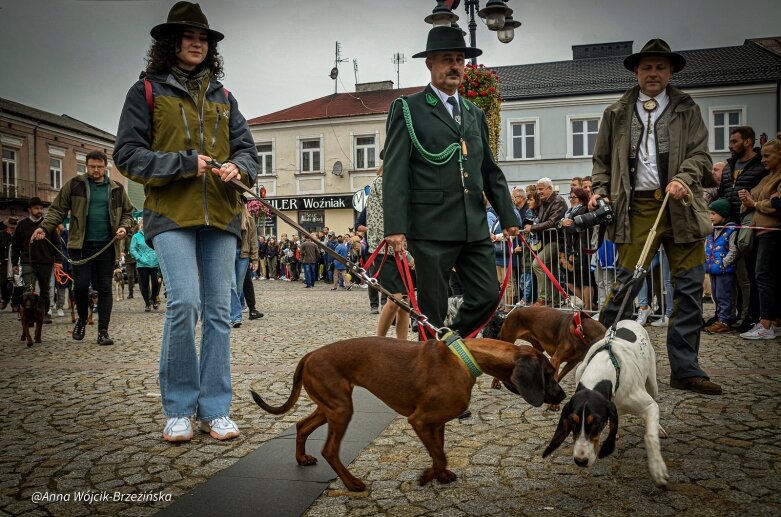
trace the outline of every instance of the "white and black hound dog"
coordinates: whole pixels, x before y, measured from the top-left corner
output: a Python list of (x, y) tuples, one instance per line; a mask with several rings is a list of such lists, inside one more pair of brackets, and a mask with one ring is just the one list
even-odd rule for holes
[[(564, 407), (555, 434), (542, 456), (547, 457), (562, 444), (571, 433), (575, 441), (573, 455), (576, 464), (585, 467), (592, 465), (599, 458), (603, 458), (614, 452), (620, 414), (628, 413), (643, 417), (646, 425), (644, 436), (650, 474), (655, 485), (660, 487), (666, 485), (669, 478), (666, 466), (661, 454), (659, 437), (667, 438), (667, 434), (659, 424), (659, 407), (655, 400), (658, 395), (655, 354), (647, 332), (642, 326), (630, 319), (618, 323), (614, 337), (607, 344), (607, 337), (595, 343), (589, 350), (584, 360), (576, 370), (577, 391)], [(609, 422), (609, 434), (600, 448), (600, 434)]]

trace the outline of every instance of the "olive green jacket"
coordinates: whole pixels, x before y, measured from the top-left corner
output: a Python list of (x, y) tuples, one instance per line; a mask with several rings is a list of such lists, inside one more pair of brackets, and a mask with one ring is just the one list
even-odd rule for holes
[[(86, 175), (73, 178), (65, 183), (49, 208), (42, 223), (42, 228), (52, 236), (56, 227), (70, 214), (67, 248), (78, 250), (82, 249), (86, 232), (87, 221), (90, 199), (89, 179)], [(134, 208), (122, 184), (110, 179), (106, 176), (104, 180), (109, 182), (110, 193), (108, 199), (108, 215), (113, 235), (122, 226), (128, 233), (133, 224), (132, 212)], [(119, 245), (121, 241), (117, 241), (115, 248), (118, 258), (120, 250)]]
[[(710, 174), (712, 163), (708, 150), (708, 133), (699, 108), (689, 95), (671, 85), (666, 89), (670, 99), (668, 110), (673, 110), (669, 126), (669, 144), (668, 177), (682, 182), (691, 189), (693, 198), (690, 207), (670, 198), (668, 202), (668, 211), (673, 224), (675, 243), (688, 243), (705, 239), (711, 229), (706, 202), (703, 195), (702, 179), (705, 174)], [(607, 238), (618, 244), (631, 243), (629, 217), (632, 197), (634, 169), (630, 161), (630, 147), (637, 144), (630, 141), (630, 126), (639, 92), (639, 85), (629, 90), (615, 103), (607, 107), (602, 118), (593, 155), (592, 189), (595, 194), (608, 196), (615, 213), (615, 223), (607, 228)], [(667, 185), (661, 185), (663, 192)]]
[(505, 177), (493, 158), (488, 142), (486, 118), (482, 110), (472, 103), (461, 98), (462, 124), (460, 130), (442, 102), (429, 85), (424, 91), (407, 97), (415, 134), (425, 150), (431, 153), (439, 153), (463, 136), (467, 150), (467, 159), (463, 163), (464, 173), (460, 172), (457, 154), (442, 166), (430, 164), (412, 143), (402, 111), (401, 100), (395, 100), (388, 117), (384, 161), (383, 194), (384, 235), (405, 234), (407, 238), (440, 241), (461, 241), (470, 242), (488, 239), (486, 210), (483, 198), (483, 191), (499, 216), (503, 228), (519, 226)]
[(144, 79), (139, 80), (129, 89), (121, 115), (113, 157), (120, 172), (131, 180), (141, 183), (145, 189), (144, 220), (146, 242), (151, 245), (154, 236), (166, 230), (208, 226), (226, 230), (241, 238), (241, 207), (238, 190), (210, 172), (197, 177), (199, 154), (206, 155), (219, 162), (231, 161), (240, 169), (242, 183), (252, 186), (257, 178), (257, 153), (252, 135), (233, 95), (227, 92), (219, 81), (206, 77), (199, 96), (195, 98), (171, 74), (146, 76), (152, 87), (152, 106), (147, 102)]

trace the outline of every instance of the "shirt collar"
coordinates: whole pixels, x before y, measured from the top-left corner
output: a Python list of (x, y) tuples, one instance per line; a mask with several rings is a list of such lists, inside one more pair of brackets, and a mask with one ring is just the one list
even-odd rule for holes
[[(660, 105), (665, 105), (668, 99), (668, 95), (665, 89), (659, 94), (655, 97), (653, 97), (657, 102)], [(639, 92), (638, 101), (640, 102), (644, 102), (652, 98), (652, 97), (647, 95), (641, 91)]]
[[(442, 101), (443, 103), (447, 103), (448, 98), (452, 96), (437, 88), (432, 84), (430, 82), (430, 86), (432, 89)], [(453, 96), (458, 104), (460, 99), (458, 89)]]

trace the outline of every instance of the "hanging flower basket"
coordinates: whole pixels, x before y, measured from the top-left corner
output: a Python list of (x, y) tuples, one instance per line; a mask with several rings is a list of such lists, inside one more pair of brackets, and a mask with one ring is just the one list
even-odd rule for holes
[(256, 219), (256, 223), (259, 228), (264, 227), (266, 218), (270, 217), (271, 215), (270, 209), (267, 206), (256, 199), (252, 199), (247, 202), (247, 208), (250, 214)]
[(500, 110), (503, 99), (501, 95), (501, 81), (496, 71), (486, 68), (482, 64), (476, 65), (467, 64), (465, 68), (465, 76), (459, 89), (459, 94), (471, 101), (485, 112), (487, 120), (489, 137), (489, 143), (495, 159), (498, 159), (499, 145), (499, 138), (501, 126)]

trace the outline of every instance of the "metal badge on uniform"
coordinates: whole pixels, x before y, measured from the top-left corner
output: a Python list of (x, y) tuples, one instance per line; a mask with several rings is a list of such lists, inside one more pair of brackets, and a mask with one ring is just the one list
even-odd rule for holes
[(661, 201), (663, 197), (662, 195), (662, 191), (660, 188), (656, 188), (654, 192), (654, 196), (655, 200), (660, 201)]
[(437, 98), (433, 95), (431, 93), (427, 93), (426, 96), (426, 101), (429, 105), (434, 106), (436, 106), (438, 102)]
[(643, 104), (643, 108), (648, 112), (652, 112), (656, 109), (658, 105), (655, 99), (648, 99), (650, 100), (646, 100)]

